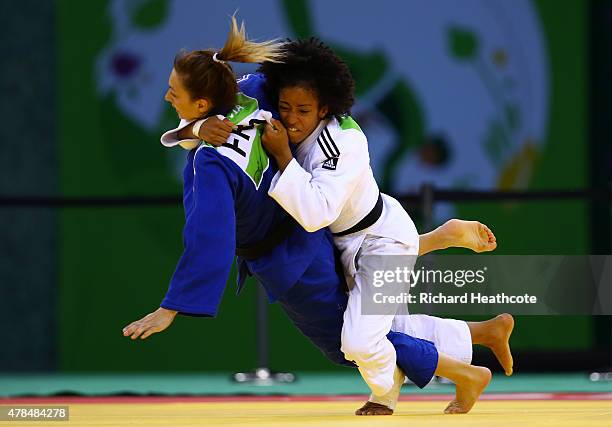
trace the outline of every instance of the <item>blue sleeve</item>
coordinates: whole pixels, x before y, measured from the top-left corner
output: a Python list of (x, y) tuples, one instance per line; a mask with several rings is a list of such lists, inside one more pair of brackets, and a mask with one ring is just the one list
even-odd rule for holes
[(184, 251), (179, 261), (161, 306), (184, 314), (200, 316), (216, 316), (235, 255), (235, 234), (236, 226), (234, 204), (234, 183), (231, 172), (212, 148), (201, 148), (194, 158), (195, 174), (193, 185), (193, 193), (189, 205), (185, 205), (186, 219), (183, 233)]
[(279, 119), (276, 106), (271, 105), (268, 101), (264, 91), (265, 77), (262, 73), (252, 73), (244, 76), (238, 80), (239, 91), (250, 97), (257, 99), (260, 109), (268, 111), (273, 114), (274, 118)]

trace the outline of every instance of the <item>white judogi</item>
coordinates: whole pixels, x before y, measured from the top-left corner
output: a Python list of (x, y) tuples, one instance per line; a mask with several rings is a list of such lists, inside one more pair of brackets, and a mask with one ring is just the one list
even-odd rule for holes
[[(406, 255), (416, 257), (418, 253), (419, 235), (411, 219), (396, 199), (382, 193), (383, 210), (379, 219), (367, 229), (341, 237), (335, 237), (335, 244), (341, 252), (341, 259), (350, 290), (342, 334), (342, 350), (348, 360), (354, 360), (374, 396), (371, 400), (394, 407), (404, 375), (395, 371), (396, 357), (394, 348), (385, 336), (392, 330), (432, 341), (440, 352), (470, 363), (472, 354), (471, 336), (466, 322), (420, 315), (395, 316), (399, 305), (393, 310), (393, 314), (363, 315), (361, 309), (361, 294), (366, 283), (356, 265), (356, 258), (368, 255)], [(282, 173), (278, 172), (272, 180), (269, 194), (309, 232), (328, 226), (334, 234), (344, 231), (360, 222), (374, 207), (379, 196), (379, 190), (371, 169), (366, 137), (352, 117), (324, 119), (311, 135), (297, 146), (295, 157)]]

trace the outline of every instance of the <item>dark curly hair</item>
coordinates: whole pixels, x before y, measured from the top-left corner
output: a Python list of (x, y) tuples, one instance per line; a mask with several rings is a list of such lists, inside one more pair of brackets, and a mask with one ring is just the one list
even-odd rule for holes
[(284, 46), (285, 55), (281, 63), (264, 62), (258, 71), (263, 73), (267, 79), (264, 88), (266, 97), (272, 105), (278, 106), (279, 93), (282, 88), (295, 86), (309, 88), (317, 94), (319, 105), (328, 107), (328, 117), (350, 114), (350, 110), (354, 103), (354, 91), (355, 83), (348, 67), (331, 48), (316, 38), (312, 37), (306, 40), (288, 41)]

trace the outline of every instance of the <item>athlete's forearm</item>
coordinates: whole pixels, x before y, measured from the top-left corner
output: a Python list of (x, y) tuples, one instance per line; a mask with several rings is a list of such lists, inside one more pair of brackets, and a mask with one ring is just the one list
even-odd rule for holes
[(278, 167), (282, 174), (283, 171), (284, 172), (287, 166), (291, 161), (293, 158), (291, 152), (287, 152), (289, 153), (284, 153), (276, 155), (274, 157), (277, 163)]
[(194, 139), (193, 130), (194, 123), (190, 123), (190, 124), (183, 128), (178, 131), (177, 134), (179, 140), (192, 139)]

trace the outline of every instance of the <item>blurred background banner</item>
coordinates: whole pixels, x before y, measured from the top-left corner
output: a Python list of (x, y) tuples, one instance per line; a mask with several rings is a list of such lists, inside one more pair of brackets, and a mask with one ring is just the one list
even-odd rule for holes
[[(64, 184), (66, 193), (75, 194), (109, 191), (103, 172), (117, 165), (106, 173), (128, 192), (146, 193), (169, 191), (163, 184), (164, 173), (174, 173), (172, 155), (157, 149), (157, 155), (168, 161), (160, 171), (149, 148), (137, 167), (126, 160), (125, 150), (137, 150), (154, 144), (160, 131), (175, 123), (174, 114), (163, 98), (173, 57), (181, 49), (220, 48), (225, 40), (229, 14), (236, 9), (246, 22), (250, 34), (260, 39), (317, 36), (334, 47), (349, 63), (357, 82), (358, 103), (353, 112), (369, 135), (372, 164), (384, 190), (398, 193), (416, 189), (425, 181), (446, 188), (524, 189), (534, 185), (535, 176), (551, 174), (558, 178), (539, 185), (582, 186), (585, 182), (585, 168), (570, 171), (562, 178), (541, 158), (554, 151), (579, 164), (585, 155), (586, 117), (585, 2), (571, 2), (563, 9), (564, 27), (559, 26), (560, 11), (549, 2), (484, 0), (383, 2), (375, 8), (360, 2), (289, 1), (265, 0), (261, 2), (143, 1), (114, 0), (95, 4), (61, 3), (60, 12), (62, 93), (72, 98), (76, 90), (97, 109), (96, 121), (88, 120), (88, 128), (106, 140), (115, 139), (122, 149), (104, 143), (110, 157), (86, 168), (86, 179)], [(72, 124), (86, 112), (80, 103), (63, 104), (62, 116)], [(70, 146), (66, 153), (79, 158), (87, 148), (79, 143), (80, 150)], [(125, 147), (131, 136), (147, 146)], [(76, 132), (79, 127), (67, 126), (66, 132)], [(562, 141), (555, 140), (556, 132), (566, 136)]]
[[(158, 136), (178, 122), (175, 112), (163, 99), (174, 56), (181, 49), (222, 48), (232, 12), (245, 21), (248, 34), (257, 39), (318, 37), (333, 47), (349, 64), (357, 83), (358, 101), (352, 112), (368, 137), (372, 166), (383, 190), (398, 196), (418, 191), (424, 183), (448, 190), (572, 190), (610, 183), (609, 128), (594, 130), (591, 64), (607, 46), (602, 34), (597, 48), (592, 40), (595, 9), (611, 12), (610, 2), (535, 0), (444, 0), (376, 1), (273, 0), (245, 1), (150, 0), (44, 1), (33, 18), (28, 12), (37, 2), (26, 0), (9, 12), (8, 36), (1, 42), (11, 55), (1, 75), (13, 99), (3, 102), (3, 115), (17, 126), (3, 130), (1, 192), (6, 196), (112, 197), (180, 196), (184, 150), (162, 148)], [(155, 206), (54, 208), (9, 207), (0, 210), (5, 263), (0, 264), (2, 320), (25, 319), (15, 330), (0, 332), (7, 344), (0, 357), (0, 370), (120, 371), (229, 370), (255, 367), (255, 285), (237, 299), (232, 276), (217, 320), (181, 317), (167, 332), (136, 344), (121, 336), (121, 327), (158, 307), (182, 249), (183, 214), (179, 202)], [(431, 208), (434, 225), (454, 216), (488, 223), (497, 235), (500, 254), (535, 254), (558, 255), (609, 253), (610, 229), (609, 201), (598, 205), (587, 199), (527, 201), (437, 202)], [(519, 319), (513, 338), (514, 349), (525, 354), (574, 353), (597, 364), (609, 353), (610, 340), (602, 342), (608, 322), (591, 316), (526, 316)], [(277, 307), (270, 306), (270, 363), (280, 369), (336, 369), (294, 329)], [(405, 204), (422, 232), (427, 224), (418, 205)], [(21, 24), (37, 28), (30, 38), (21, 37)], [(233, 64), (238, 76), (256, 68)]]

